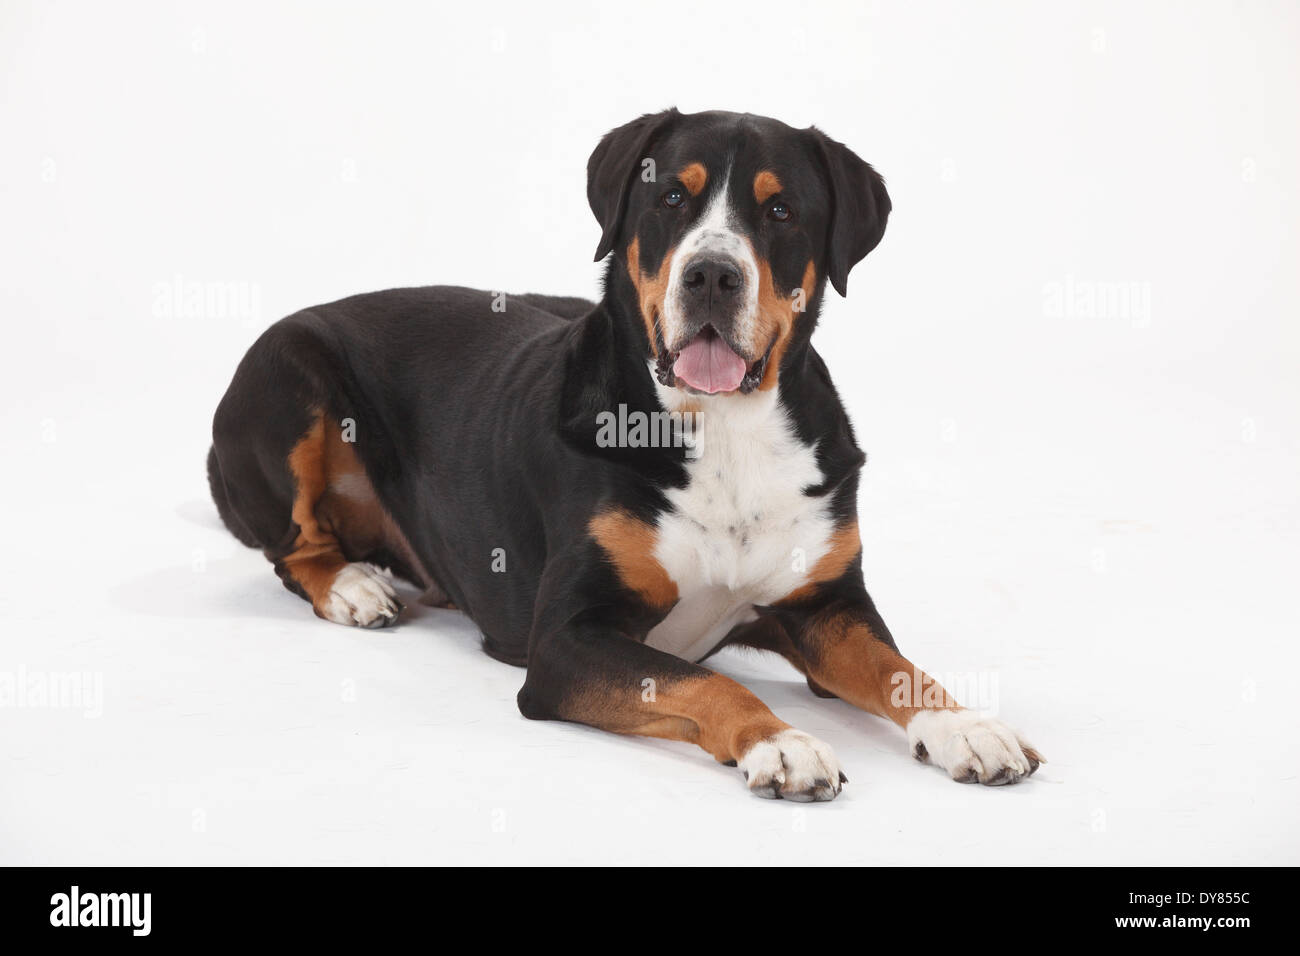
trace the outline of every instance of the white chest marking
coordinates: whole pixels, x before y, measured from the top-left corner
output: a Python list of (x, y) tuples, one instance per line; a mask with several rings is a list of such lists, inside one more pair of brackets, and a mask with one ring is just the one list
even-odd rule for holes
[[(650, 631), (645, 643), (690, 660), (699, 660), (715, 647), (735, 625), (755, 619), (754, 605), (773, 603), (808, 582), (808, 572), (830, 549), (834, 530), (825, 499), (805, 496), (803, 489), (823, 483), (814, 448), (800, 443), (773, 391), (690, 398), (702, 407), (695, 426), (696, 457), (687, 463), (688, 486), (667, 492), (671, 508), (659, 517), (655, 558), (678, 587), (679, 600), (667, 617)], [(681, 406), (683, 393), (660, 386), (661, 400), (670, 411)]]

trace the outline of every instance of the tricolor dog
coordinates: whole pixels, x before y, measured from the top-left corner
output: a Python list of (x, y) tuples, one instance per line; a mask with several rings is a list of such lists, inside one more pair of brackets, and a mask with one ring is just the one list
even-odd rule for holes
[[(962, 708), (902, 655), (864, 587), (856, 503), (862, 454), (822, 359), (810, 342), (827, 284), (844, 296), (850, 270), (881, 241), (891, 206), (882, 178), (850, 149), (814, 128), (798, 130), (756, 115), (667, 111), (634, 120), (604, 136), (588, 163), (588, 200), (602, 230), (595, 258), (607, 260), (601, 302), (435, 286), (365, 294), (295, 313), (270, 327), (248, 351), (215, 415), (209, 475), (219, 514), (241, 542), (261, 548), (286, 586), (329, 622), (360, 627), (392, 626), (402, 615), (391, 574), (422, 588), (424, 602), (456, 607), (474, 619), (488, 655), (528, 669), (517, 704), (527, 718), (575, 721), (611, 731), (689, 741), (743, 772), (752, 793), (769, 798), (831, 800), (846, 779), (831, 747), (782, 721), (749, 690), (701, 663), (726, 645), (742, 645), (782, 654), (805, 677), (813, 694), (843, 699), (904, 729), (915, 758), (936, 763), (958, 781), (1009, 785), (1033, 773), (1043, 758), (1013, 729)], [(925, 692), (899, 693), (900, 683), (914, 680)]]

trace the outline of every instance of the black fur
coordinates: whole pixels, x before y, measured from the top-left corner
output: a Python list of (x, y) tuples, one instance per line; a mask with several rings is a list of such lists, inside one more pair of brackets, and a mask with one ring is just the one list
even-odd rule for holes
[[(491, 293), (452, 287), (410, 288), (361, 295), (298, 312), (267, 329), (246, 355), (216, 413), (209, 473), (219, 512), (236, 536), (278, 560), (297, 533), (290, 514), (295, 488), (285, 458), (308, 426), (313, 408), (356, 423), (355, 448), (381, 501), (405, 534), (427, 572), (482, 631), (485, 651), (498, 659), (530, 667), (518, 704), (527, 717), (560, 717), (560, 701), (584, 681), (651, 674), (690, 676), (701, 668), (643, 645), (644, 636), (664, 615), (627, 590), (587, 530), (592, 514), (611, 504), (649, 521), (667, 506), (663, 490), (686, 481), (681, 448), (598, 448), (594, 440), (596, 414), (621, 405), (652, 412), (661, 409), (647, 365), (651, 345), (621, 253), (632, 235), (639, 237), (643, 271), (656, 270), (682, 227), (657, 202), (667, 180), (642, 182), (640, 158), (653, 153), (660, 178), (690, 160), (734, 164), (736, 202), (754, 207), (754, 242), (782, 290), (796, 288), (809, 261), (816, 265), (817, 288), (778, 369), (780, 397), (804, 443), (817, 443), (825, 482), (805, 493), (825, 497), (837, 519), (853, 518), (862, 453), (822, 360), (810, 344), (826, 279), (843, 293), (849, 269), (879, 241), (891, 203), (872, 168), (816, 130), (794, 130), (771, 119), (722, 113), (684, 115), (670, 111), (637, 120), (603, 138), (589, 164), (589, 199), (602, 231), (596, 257), (611, 256), (600, 303), (535, 295), (507, 296), (505, 312), (494, 311)], [(855, 562), (840, 581), (824, 586), (813, 599), (764, 611), (795, 641), (807, 616), (830, 605), (851, 605), (878, 621)], [(780, 167), (789, 193), (801, 198), (797, 222), (779, 228), (767, 222), (747, 186), (759, 168)], [(496, 548), (505, 550), (506, 574), (491, 569)]]

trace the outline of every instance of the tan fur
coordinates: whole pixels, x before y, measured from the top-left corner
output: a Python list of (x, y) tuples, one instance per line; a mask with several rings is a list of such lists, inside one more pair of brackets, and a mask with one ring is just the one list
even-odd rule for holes
[(841, 577), (861, 551), (859, 528), (855, 519), (837, 528), (832, 535), (829, 549), (818, 561), (808, 573), (809, 581), (786, 596), (776, 603), (801, 601), (813, 596), (819, 583), (836, 580)]
[(340, 424), (317, 410), (311, 426), (290, 452), (287, 463), (297, 485), (291, 515), (299, 530), (291, 552), (280, 560), (290, 576), (300, 586), (319, 613), (328, 597), (336, 575), (351, 560), (360, 560), (381, 547), (396, 555), (428, 587), (433, 584), (406, 538), (380, 502), (351, 443), (344, 441)]
[(657, 541), (657, 532), (654, 527), (619, 509), (609, 509), (598, 514), (589, 521), (589, 532), (609, 557), (625, 586), (634, 591), (654, 608), (669, 609), (678, 599), (678, 588), (653, 555)]
[(770, 171), (765, 170), (759, 172), (756, 176), (753, 183), (753, 191), (756, 201), (761, 205), (767, 202), (767, 200), (781, 191), (782, 185), (776, 174)]
[(640, 682), (629, 682), (626, 686), (596, 685), (585, 688), (564, 704), (564, 717), (614, 732), (676, 740), (697, 744), (721, 762), (739, 761), (753, 745), (790, 727), (775, 716), (753, 693), (729, 678), (715, 673), (698, 677), (668, 680), (653, 688), (653, 695)]
[(820, 688), (868, 712), (888, 718), (904, 728), (919, 709), (957, 709), (960, 705), (936, 682), (873, 633), (866, 624), (842, 612), (832, 611), (814, 618), (804, 625), (811, 631), (805, 644), (818, 648), (816, 658), (807, 658), (807, 673)]
[(696, 162), (687, 165), (677, 174), (677, 178), (692, 196), (698, 196), (707, 184), (708, 174), (706, 167), (700, 163)]
[[(769, 360), (762, 380), (759, 385), (759, 390), (768, 390), (776, 386), (779, 375), (779, 366), (801, 312), (796, 310), (796, 301), (793, 289), (788, 295), (776, 289), (769, 262), (755, 255), (759, 267), (758, 332), (757, 340), (764, 349), (769, 342), (774, 342)], [(804, 309), (808, 307), (816, 285), (816, 272), (812, 261), (807, 264), (801, 284), (803, 292), (802, 300)]]
[(656, 331), (657, 318), (662, 314), (664, 301), (669, 282), (673, 249), (669, 250), (665, 256), (658, 272), (652, 275), (643, 274), (640, 267), (639, 250), (639, 238), (634, 238), (627, 248), (627, 268), (633, 285), (636, 291), (642, 317), (653, 354), (658, 357), (658, 345)]

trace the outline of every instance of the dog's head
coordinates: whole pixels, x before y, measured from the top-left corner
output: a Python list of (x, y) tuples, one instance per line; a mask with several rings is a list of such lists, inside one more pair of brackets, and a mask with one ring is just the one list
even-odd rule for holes
[(811, 333), (826, 280), (844, 296), (849, 270), (879, 244), (891, 206), (882, 178), (853, 152), (816, 129), (797, 130), (770, 118), (722, 112), (683, 114), (672, 110), (639, 118), (605, 135), (588, 163), (588, 199), (602, 229), (596, 260), (613, 252), (632, 285), (648, 354), (660, 383), (694, 393), (744, 393), (775, 387), (784, 354)]

